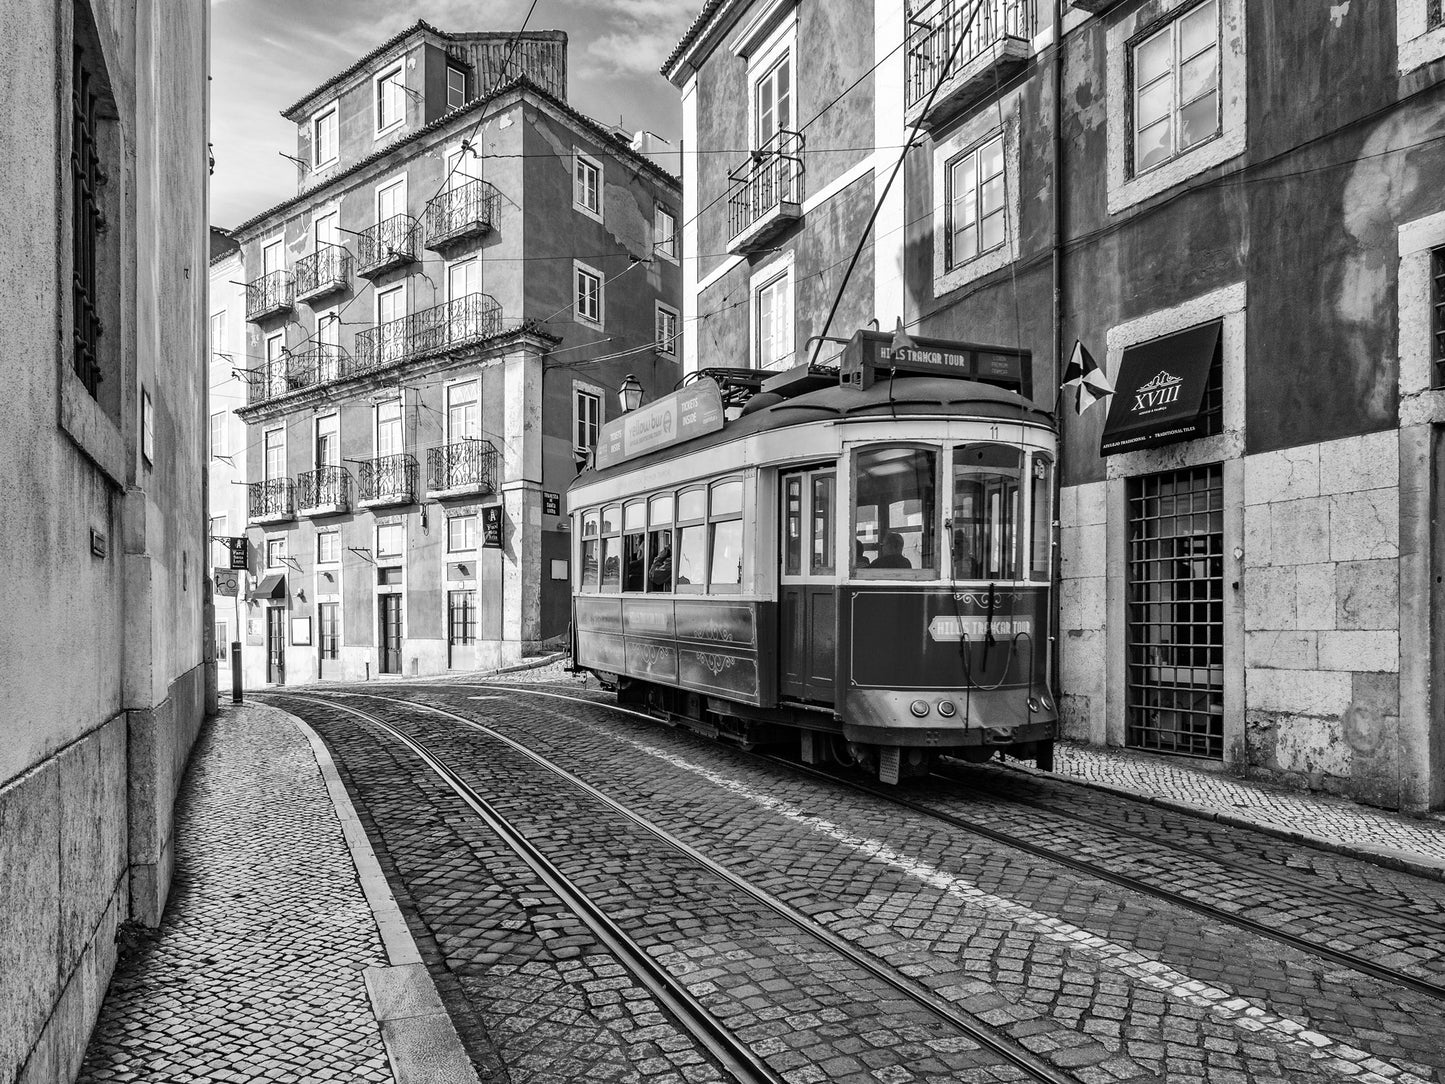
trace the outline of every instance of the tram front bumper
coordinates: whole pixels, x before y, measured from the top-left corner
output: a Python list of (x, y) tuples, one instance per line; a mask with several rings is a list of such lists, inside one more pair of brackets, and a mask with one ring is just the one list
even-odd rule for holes
[(844, 736), (852, 742), (911, 747), (940, 748), (979, 746), (1006, 746), (1056, 738), (1058, 714), (1052, 692), (1017, 686), (989, 690), (967, 689), (892, 690), (848, 689), (841, 709)]

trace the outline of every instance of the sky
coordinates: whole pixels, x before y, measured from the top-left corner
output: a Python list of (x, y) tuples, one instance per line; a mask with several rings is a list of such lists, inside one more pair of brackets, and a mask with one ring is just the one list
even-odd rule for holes
[[(531, 0), (212, 0), (211, 137), (216, 166), (211, 181), (211, 222), (230, 228), (296, 193), (296, 167), (277, 152), (295, 153), (295, 129), (278, 112), (419, 18), (447, 31), (520, 30)], [(560, 29), (568, 32), (568, 96), (571, 106), (607, 123), (621, 123), (630, 130), (647, 129), (677, 144), (681, 133), (680, 93), (657, 72), (700, 8), (702, 0), (537, 0), (526, 30)]]

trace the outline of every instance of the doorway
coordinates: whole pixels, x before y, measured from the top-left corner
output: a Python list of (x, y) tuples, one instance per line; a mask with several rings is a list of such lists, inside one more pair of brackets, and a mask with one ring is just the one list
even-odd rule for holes
[(781, 513), (779, 677), (781, 694), (787, 697), (822, 704), (833, 704), (836, 648), (837, 584), (837, 473), (834, 465), (780, 474)]
[(272, 606), (266, 610), (267, 676), (266, 680), (272, 684), (284, 684), (285, 656), (285, 626), (286, 608), (279, 606)]
[(401, 595), (396, 593), (378, 595), (379, 615), (379, 643), (380, 647), (379, 674), (400, 674), (402, 670), (401, 661), (402, 616), (401, 611)]

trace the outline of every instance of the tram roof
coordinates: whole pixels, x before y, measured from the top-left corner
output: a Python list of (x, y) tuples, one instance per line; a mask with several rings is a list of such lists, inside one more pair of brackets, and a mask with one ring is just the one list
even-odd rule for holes
[(817, 422), (886, 417), (954, 415), (959, 417), (1004, 418), (1013, 421), (1027, 420), (1052, 428), (1053, 416), (1022, 394), (989, 384), (950, 377), (907, 376), (880, 380), (864, 391), (838, 384), (788, 398), (769, 393), (754, 394), (743, 415), (726, 423), (722, 429), (600, 470), (591, 467), (581, 472), (569, 487), (621, 476), (633, 470), (728, 443), (758, 433)]

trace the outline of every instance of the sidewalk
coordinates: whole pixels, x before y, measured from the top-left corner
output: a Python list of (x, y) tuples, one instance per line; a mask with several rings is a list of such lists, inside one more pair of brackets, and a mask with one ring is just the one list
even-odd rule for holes
[(202, 733), (178, 801), (175, 874), (162, 926), (126, 937), (78, 1082), (310, 1082), (477, 1081), (426, 972), (324, 747), (283, 713), (261, 705), (225, 706)]

